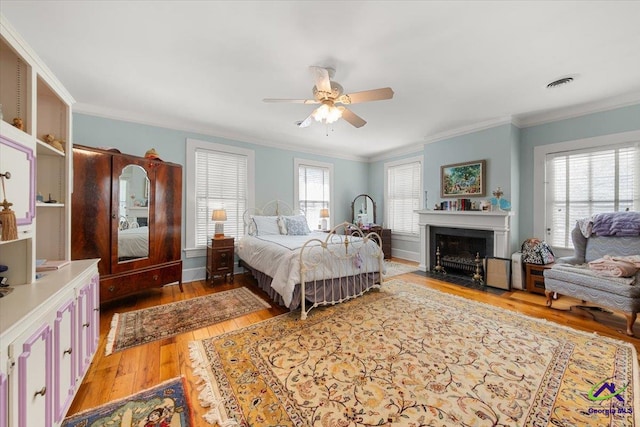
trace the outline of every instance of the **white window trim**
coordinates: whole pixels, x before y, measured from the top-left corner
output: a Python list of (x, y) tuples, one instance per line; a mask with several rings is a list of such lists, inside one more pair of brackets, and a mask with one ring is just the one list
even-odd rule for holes
[(186, 215), (184, 219), (185, 223), (185, 248), (184, 250), (186, 258), (202, 257), (206, 256), (206, 248), (195, 246), (195, 229), (190, 225), (194, 223), (196, 217), (195, 202), (195, 193), (193, 190), (195, 187), (195, 157), (196, 150), (200, 149), (230, 153), (247, 156), (247, 166), (248, 202), (249, 206), (254, 206), (255, 202), (255, 151), (234, 146), (187, 138), (186, 143), (186, 192), (185, 190)]
[(640, 138), (640, 131), (625, 132), (582, 139), (549, 144), (534, 147), (534, 174), (533, 181), (534, 185), (533, 218), (534, 216), (533, 232), (535, 236), (546, 236), (546, 226), (545, 183), (546, 155), (559, 152), (593, 148), (600, 148), (605, 149), (609, 146), (637, 142)]
[[(384, 193), (383, 200), (385, 208), (384, 217), (387, 218), (388, 214), (386, 210), (389, 205), (388, 200), (388, 169), (397, 166), (409, 163), (419, 162), (422, 176), (420, 178), (420, 187), (419, 194), (423, 194), (424, 184), (423, 182), (424, 178), (424, 155), (417, 155), (419, 156), (410, 157), (399, 160), (384, 163)], [(399, 241), (420, 242), (420, 230), (418, 229), (417, 233), (409, 233), (393, 231), (393, 239)], [(418, 210), (423, 209), (423, 205), (424, 201), (420, 198)], [(391, 225), (387, 224), (385, 225), (389, 226)]]
[(294, 158), (294, 204), (293, 209), (297, 211), (300, 205), (299, 192), (299, 167), (302, 165), (329, 169), (330, 190), (329, 223), (329, 227), (335, 225), (333, 220), (334, 216), (334, 206), (331, 205), (335, 202), (334, 193), (334, 165), (331, 163), (322, 162), (299, 158)]

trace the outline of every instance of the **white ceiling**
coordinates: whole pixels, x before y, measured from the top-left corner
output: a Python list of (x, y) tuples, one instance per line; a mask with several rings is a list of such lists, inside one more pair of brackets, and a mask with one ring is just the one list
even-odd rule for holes
[[(1, 0), (0, 11), (33, 48), (76, 99), (75, 111), (258, 143), (353, 158), (374, 158), (405, 151), (444, 136), (509, 120), (525, 125), (640, 101), (640, 1), (525, 2), (521, 1), (425, 1), (23, 1)], [(332, 66), (337, 70), (334, 78), (348, 93), (389, 86), (395, 91), (394, 99), (354, 105), (349, 108), (369, 122), (359, 130), (340, 120), (329, 131), (319, 122), (301, 130), (293, 122), (304, 119), (316, 106), (299, 104), (267, 104), (262, 98), (311, 98), (312, 80), (308, 70), (309, 65)], [(576, 78), (573, 83), (550, 91), (546, 83), (567, 76)]]

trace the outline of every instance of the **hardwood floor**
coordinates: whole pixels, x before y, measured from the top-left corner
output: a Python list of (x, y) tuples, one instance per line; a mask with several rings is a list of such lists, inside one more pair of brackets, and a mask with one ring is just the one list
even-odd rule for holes
[[(285, 308), (273, 306), (266, 295), (256, 287), (250, 275), (236, 275), (234, 285), (219, 281), (213, 286), (200, 281), (183, 284), (184, 293), (180, 293), (177, 286), (167, 286), (101, 306), (100, 342), (97, 353), (69, 411), (69, 415), (127, 396), (166, 380), (183, 375), (187, 381), (187, 390), (193, 403), (195, 426), (210, 426), (201, 416), (207, 411), (199, 405), (197, 380), (191, 373), (188, 348), (189, 341), (201, 339), (237, 329), (286, 312)], [(272, 308), (266, 309), (191, 332), (118, 352), (105, 356), (106, 339), (113, 314), (205, 295), (244, 285), (271, 303)], [(621, 313), (605, 314), (572, 308), (582, 302), (563, 296), (554, 302), (554, 309), (546, 308), (544, 296), (516, 290), (500, 295), (474, 290), (409, 273), (394, 277), (407, 281), (531, 316), (544, 319), (567, 326), (630, 342), (640, 354), (640, 339), (624, 335), (625, 320)], [(640, 337), (640, 322), (636, 322), (634, 329), (636, 336)], [(601, 322), (595, 321), (593, 316), (603, 317)]]

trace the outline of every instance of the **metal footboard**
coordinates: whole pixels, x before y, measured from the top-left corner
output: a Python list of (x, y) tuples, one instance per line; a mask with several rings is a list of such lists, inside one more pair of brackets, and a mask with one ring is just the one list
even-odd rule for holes
[[(380, 245), (381, 239), (377, 233), (369, 233), (365, 235), (359, 228), (347, 222), (334, 226), (324, 239), (316, 238), (311, 239), (304, 244), (299, 255), (301, 307), (301, 319), (304, 320), (312, 309), (319, 306), (337, 304), (362, 295), (370, 289), (380, 287), (383, 280), (382, 276), (384, 259), (384, 255)], [(315, 302), (308, 302), (308, 297)]]

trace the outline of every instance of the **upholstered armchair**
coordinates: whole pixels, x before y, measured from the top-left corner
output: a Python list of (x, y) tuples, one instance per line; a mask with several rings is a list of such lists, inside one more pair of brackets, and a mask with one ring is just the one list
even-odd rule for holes
[[(623, 274), (619, 277), (606, 275), (589, 267), (589, 263), (607, 257), (626, 257), (640, 255), (640, 235), (611, 235), (607, 236), (590, 234), (579, 221), (571, 233), (575, 251), (573, 257), (559, 258), (553, 268), (544, 271), (545, 283), (545, 291), (547, 298), (546, 306), (551, 307), (553, 301), (552, 297), (553, 293), (562, 294), (624, 312), (627, 320), (626, 325), (626, 334), (633, 337), (633, 326), (640, 308), (640, 269), (631, 275)], [(640, 221), (640, 214), (633, 211), (620, 214), (637, 214)], [(624, 232), (623, 234), (632, 234), (632, 232)]]

